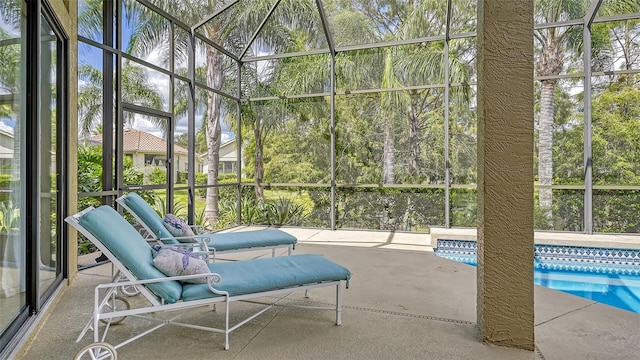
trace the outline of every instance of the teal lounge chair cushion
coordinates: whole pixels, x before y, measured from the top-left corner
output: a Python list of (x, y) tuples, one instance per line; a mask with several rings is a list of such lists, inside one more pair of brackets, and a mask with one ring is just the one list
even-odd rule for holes
[(157, 238), (162, 238), (164, 244), (177, 244), (179, 243), (164, 225), (163, 220), (147, 202), (136, 193), (129, 193), (124, 198), (125, 203), (152, 231)]
[[(167, 277), (155, 267), (153, 263), (152, 249), (141, 235), (119, 214), (111, 207), (104, 205), (79, 217), (79, 223), (98, 239), (111, 252), (140, 280), (160, 278)], [(169, 303), (174, 303), (180, 299), (182, 290), (181, 284), (175, 280), (147, 285), (149, 289)]]
[[(322, 256), (314, 254), (297, 255), (230, 262), (217, 262), (208, 264), (210, 271), (221, 275), (221, 282), (215, 285), (216, 290), (227, 291), (232, 296), (247, 294), (327, 281), (350, 280), (351, 274), (348, 269)], [(214, 296), (206, 284), (183, 284), (182, 300), (189, 301), (207, 298)]]
[[(210, 240), (208, 246), (216, 251), (224, 251), (246, 249), (257, 247), (283, 246), (290, 245), (295, 246), (297, 239), (293, 236), (283, 231), (274, 229), (262, 230), (242, 231), (226, 233), (219, 233), (199, 234), (198, 237), (208, 237)], [(179, 242), (174, 236), (166, 227), (164, 221), (145, 200), (135, 193), (129, 193), (124, 198), (124, 203), (151, 229), (155, 236), (163, 239), (163, 243), (168, 244), (175, 244)]]
[(271, 230), (242, 231), (223, 233), (216, 233), (200, 235), (210, 238), (209, 247), (219, 251), (223, 251), (243, 249), (247, 249), (255, 247), (263, 247), (289, 245), (295, 245), (297, 241), (295, 237), (283, 231), (275, 229)]

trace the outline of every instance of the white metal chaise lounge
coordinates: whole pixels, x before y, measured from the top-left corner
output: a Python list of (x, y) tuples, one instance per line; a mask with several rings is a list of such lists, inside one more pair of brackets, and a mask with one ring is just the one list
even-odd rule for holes
[[(95, 209), (91, 207), (75, 215), (69, 216), (65, 220), (95, 244), (107, 257), (119, 272), (110, 283), (99, 284), (95, 289), (93, 316), (77, 339), (78, 343), (90, 329), (94, 332), (93, 343), (82, 350), (91, 353), (92, 358), (108, 358), (109, 354), (119, 348), (168, 324), (174, 324), (184, 327), (223, 333), (225, 337), (224, 348), (229, 349), (229, 334), (275, 305), (306, 307), (299, 305), (277, 303), (293, 292), (332, 286), (336, 287), (336, 306), (324, 307), (308, 307), (335, 311), (337, 325), (341, 325), (342, 299), (342, 280), (348, 286), (351, 275), (348, 269), (320, 255), (306, 254), (226, 262), (206, 263), (210, 273), (167, 277), (154, 265), (153, 250), (139, 232), (111, 207), (105, 205)], [(164, 312), (218, 304), (224, 304), (225, 314), (224, 325), (219, 328), (181, 323), (157, 317)], [(118, 344), (109, 345), (106, 338), (110, 325), (121, 322), (126, 317), (142, 318), (159, 322), (155, 326)], [(254, 314), (234, 325), (229, 325), (230, 304), (237, 301), (244, 301), (264, 305)], [(137, 286), (145, 301), (134, 301), (139, 305), (132, 309), (126, 299), (116, 296), (120, 286)], [(277, 300), (259, 302), (256, 297), (277, 296)], [(206, 283), (188, 283), (184, 280), (202, 279)]]
[(129, 193), (118, 198), (116, 202), (126, 209), (146, 231), (153, 240), (158, 240), (164, 244), (176, 244), (180, 242), (194, 241), (205, 242), (215, 261), (215, 255), (225, 252), (233, 252), (264, 249), (271, 249), (273, 257), (277, 248), (287, 248), (290, 256), (297, 241), (295, 237), (283, 231), (276, 229), (270, 229), (221, 233), (212, 233), (198, 234), (191, 238), (176, 238), (164, 227), (163, 220), (149, 204), (136, 193)]

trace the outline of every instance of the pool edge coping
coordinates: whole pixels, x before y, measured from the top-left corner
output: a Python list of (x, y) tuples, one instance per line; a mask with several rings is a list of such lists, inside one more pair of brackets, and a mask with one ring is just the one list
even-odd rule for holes
[[(596, 233), (591, 235), (580, 233), (557, 232), (545, 231), (536, 231), (534, 234), (534, 244), (539, 245), (576, 246), (606, 248), (616, 248), (640, 250), (640, 234), (616, 234)], [(438, 240), (449, 240), (472, 241), (477, 242), (477, 232), (476, 228), (459, 228), (451, 229), (432, 227), (430, 233), (430, 241), (432, 248), (436, 249)]]

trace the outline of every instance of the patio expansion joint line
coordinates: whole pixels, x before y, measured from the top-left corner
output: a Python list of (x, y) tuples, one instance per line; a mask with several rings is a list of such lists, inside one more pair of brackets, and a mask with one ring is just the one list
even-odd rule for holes
[[(343, 305), (343, 310), (346, 309), (373, 313), (377, 313), (397, 316), (404, 317), (414, 318), (444, 322), (459, 324), (464, 325), (476, 325), (475, 322), (434, 316), (399, 312), (390, 310), (373, 309), (371, 308), (353, 306)], [(296, 299), (287, 299), (289, 303), (302, 303), (310, 305), (319, 306), (323, 306), (328, 307), (335, 306), (335, 304), (329, 303), (319, 302), (310, 300)]]
[(444, 322), (459, 324), (464, 325), (476, 325), (476, 322), (447, 318), (428, 315), (424, 315), (408, 313), (404, 313), (395, 311), (376, 309), (361, 307), (347, 306), (343, 306), (344, 309), (348, 309), (352, 310), (369, 312), (374, 313), (380, 313), (390, 315), (405, 317), (414, 318)]
[[(461, 320), (438, 317), (427, 315), (423, 315), (407, 313), (403, 313), (395, 311), (373, 309), (364, 307), (348, 306), (344, 305), (342, 310), (347, 309), (375, 313), (379, 313), (397, 316), (444, 322), (465, 325), (477, 325), (477, 323), (470, 321)], [(320, 302), (308, 300), (294, 299), (288, 299), (287, 303), (302, 303), (319, 306), (333, 306), (334, 304)], [(534, 351), (538, 359), (547, 360), (538, 346), (535, 346)], [(596, 303), (593, 303), (578, 309), (576, 309), (570, 312), (581, 310)], [(559, 317), (568, 314), (569, 312), (557, 317)], [(273, 322), (273, 319), (268, 322)], [(554, 320), (551, 319), (547, 321)], [(284, 309), (279, 310), (283, 311)]]
[(582, 307), (569, 311), (537, 324), (535, 324), (535, 327), (546, 324), (547, 323), (572, 313), (577, 312), (592, 306), (599, 303), (595, 302), (592, 302)]

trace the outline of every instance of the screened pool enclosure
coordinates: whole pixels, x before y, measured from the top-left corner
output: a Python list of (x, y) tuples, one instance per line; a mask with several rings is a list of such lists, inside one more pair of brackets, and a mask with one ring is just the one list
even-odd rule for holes
[[(79, 7), (79, 81), (78, 208), (100, 203), (110, 204), (124, 192), (137, 191), (161, 213), (174, 213), (214, 229), (244, 224), (285, 225), (323, 228), (368, 229), (428, 232), (431, 227), (475, 227), (477, 167), (476, 78), (476, 0), (379, 1), (359, 0), (247, 0), (225, 1), (80, 0)], [(541, 230), (630, 233), (640, 232), (640, 142), (637, 135), (640, 116), (640, 2), (615, 0), (535, 1), (535, 148), (535, 228)]]

